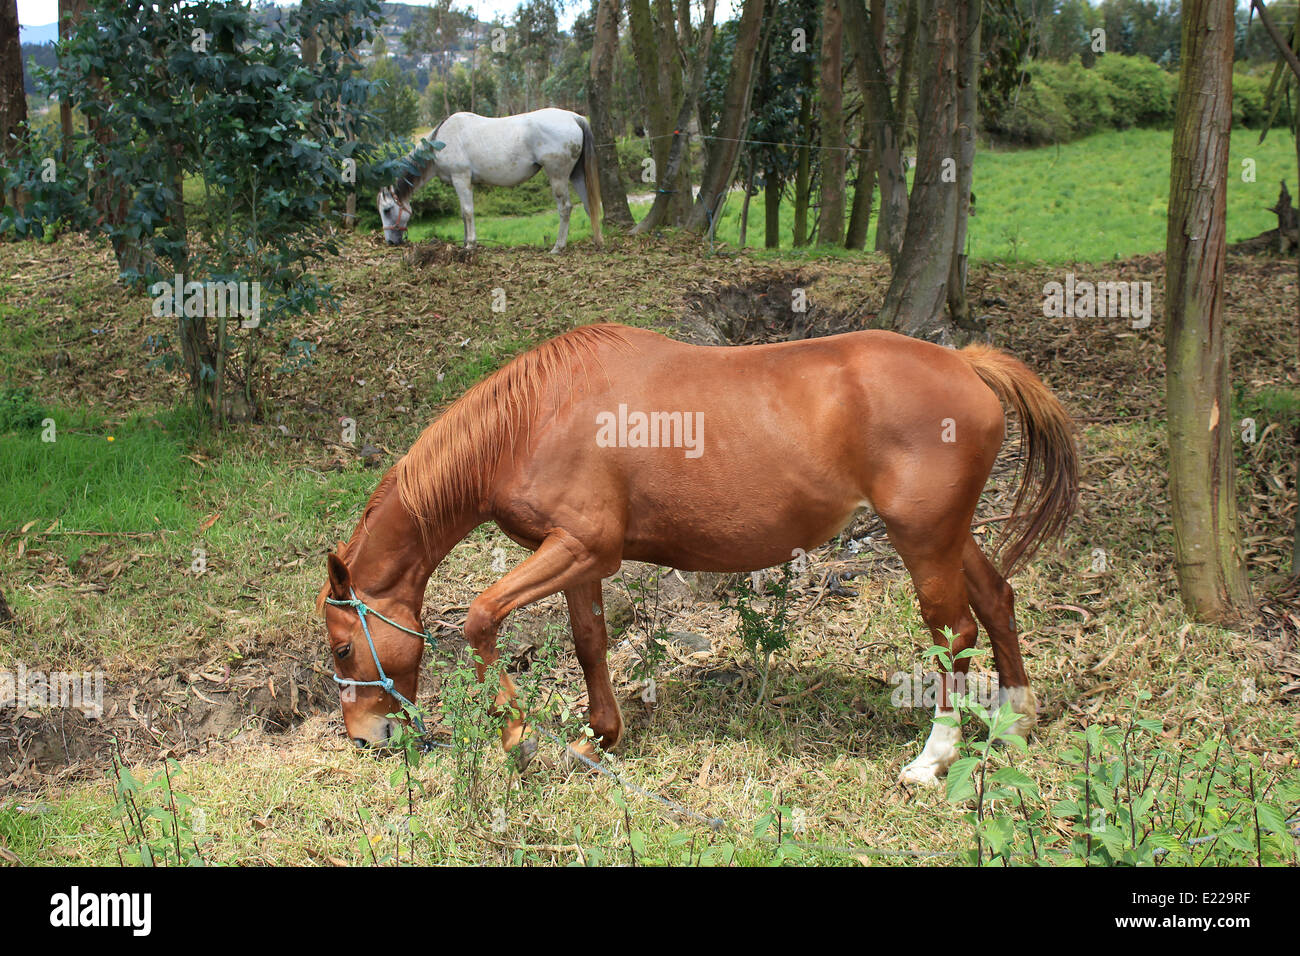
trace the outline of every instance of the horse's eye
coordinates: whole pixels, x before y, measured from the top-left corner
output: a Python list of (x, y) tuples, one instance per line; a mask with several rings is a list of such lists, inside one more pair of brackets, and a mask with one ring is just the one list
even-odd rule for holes
[(338, 660), (342, 660), (348, 657), (352, 650), (352, 645), (349, 643), (342, 646), (335, 650), (334, 654)]

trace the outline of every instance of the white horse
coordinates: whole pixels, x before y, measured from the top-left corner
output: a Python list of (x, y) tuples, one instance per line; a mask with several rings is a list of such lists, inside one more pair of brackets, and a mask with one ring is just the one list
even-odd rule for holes
[(515, 186), (529, 179), (540, 169), (545, 170), (559, 213), (559, 231), (552, 252), (557, 253), (566, 247), (572, 203), (569, 191), (572, 182), (590, 219), (596, 246), (602, 246), (600, 193), (594, 140), (588, 120), (575, 112), (548, 107), (525, 114), (492, 119), (468, 112), (458, 112), (445, 119), (405, 160), (404, 170), (392, 187), (383, 187), (376, 198), (386, 240), (393, 245), (403, 242), (411, 215), (410, 196), (434, 176), (452, 185), (458, 197), (465, 228), (465, 246), (472, 249), (476, 244), (472, 187), (475, 182), (498, 186)]

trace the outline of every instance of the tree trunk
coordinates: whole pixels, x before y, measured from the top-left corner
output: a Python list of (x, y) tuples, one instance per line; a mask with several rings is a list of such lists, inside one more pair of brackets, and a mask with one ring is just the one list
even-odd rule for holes
[(980, 324), (971, 311), (967, 294), (967, 238), (978, 120), (978, 84), (980, 60), (980, 37), (982, 0), (957, 0), (958, 112), (953, 152), (957, 162), (956, 181), (954, 240), (947, 294), (949, 317), (959, 329), (978, 331)]
[(730, 74), (717, 134), (709, 151), (700, 191), (687, 223), (687, 228), (702, 233), (708, 230), (733, 180), (742, 136), (746, 128), (753, 85), (754, 65), (757, 59), (765, 0), (745, 0), (738, 26)]
[[(803, 88), (805, 92), (801, 99), (799, 124), (801, 144), (798, 148), (796, 161), (794, 226), (793, 245), (797, 248), (805, 246), (808, 240), (808, 227), (807, 223), (811, 189), (811, 144), (813, 140), (812, 104), (813, 58), (806, 55), (804, 65)], [(808, 42), (813, 42), (810, 36)]]
[[(661, 181), (674, 182), (686, 157), (687, 126), (703, 85), (705, 68), (712, 42), (715, 0), (705, 0), (704, 17), (699, 31), (692, 79), (687, 95), (683, 97), (667, 160)], [(650, 232), (658, 228), (668, 212), (669, 194), (661, 190), (656, 195), (653, 205), (647, 214), (632, 230), (632, 234), (637, 235)]]
[(1182, 57), (1172, 151), (1166, 258), (1166, 388), (1170, 458), (1169, 481), (1174, 529), (1175, 563), (1183, 601), (1190, 614), (1201, 621), (1229, 623), (1251, 602), (1237, 515), (1227, 355), (1223, 323), (1223, 290), (1226, 251), (1225, 214), (1232, 85), (1234, 14), (1231, 0), (1185, 0), (1182, 9)]
[(666, 201), (671, 208), (674, 192), (679, 186), (677, 175), (671, 180), (666, 177), (671, 148), (674, 142), (674, 128), (671, 124), (671, 106), (667, 91), (661, 85), (655, 26), (648, 0), (627, 0), (629, 27), (635, 61), (648, 116), (650, 149), (654, 164), (657, 203), (660, 196), (666, 196)]
[[(84, 0), (58, 0), (58, 34), (61, 41), (65, 41), (73, 34), (85, 8)], [(61, 130), (65, 160), (71, 153), (73, 134), (73, 103), (64, 96), (59, 102)]]
[[(7, 165), (22, 153), (25, 147), (27, 112), (18, 18), (16, 0), (0, 0), (0, 139), (0, 153)], [(0, 208), (7, 201), (21, 207), (23, 197), (15, 196), (0, 196)]]
[(842, 70), (843, 66), (842, 41), (843, 29), (839, 0), (825, 0), (821, 47), (820, 90), (822, 107), (820, 216), (818, 238), (819, 244), (838, 246), (844, 241), (844, 224), (846, 158), (843, 110)]
[[(900, 137), (908, 122), (908, 115), (911, 107), (910, 94), (916, 66), (916, 52), (919, 23), (920, 0), (906, 0), (907, 6), (899, 68), (896, 81), (897, 91), (894, 110), (897, 127)], [(883, 39), (879, 45), (883, 51)]]
[(956, 189), (952, 153), (957, 124), (956, 91), (956, 0), (925, 0), (921, 31), (923, 60), (918, 111), (919, 124), (916, 165), (904, 240), (878, 320), (880, 325), (917, 337), (942, 341), (949, 329), (944, 311), (951, 262), (956, 211)]
[(783, 186), (779, 173), (774, 169), (768, 169), (765, 174), (764, 197), (765, 229), (765, 248), (776, 249), (780, 247), (780, 205)]
[(599, 183), (604, 209), (603, 222), (606, 227), (622, 231), (629, 229), (634, 223), (620, 174), (616, 142), (617, 136), (611, 114), (613, 71), (618, 48), (619, 0), (599, 0), (596, 17), (588, 90), (589, 112), (597, 147)]
[(854, 47), (856, 68), (863, 97), (869, 107), (867, 111), (874, 128), (873, 138), (878, 160), (878, 178), (881, 196), (877, 228), (877, 248), (888, 253), (892, 264), (897, 264), (902, 249), (909, 207), (900, 133), (900, 118), (896, 116), (894, 103), (891, 97), (882, 51), (876, 42), (872, 21), (861, 0), (841, 0), (845, 27)]
[[(676, 21), (672, 0), (655, 0), (659, 86), (666, 105), (665, 113), (671, 116), (674, 108), (680, 105), (684, 93), (681, 68), (681, 56), (677, 46)], [(692, 199), (688, 140), (686, 144), (688, 160), (680, 165), (677, 177), (670, 185), (668, 220), (672, 225), (681, 226), (686, 222), (690, 214)]]
[(748, 216), (752, 193), (754, 160), (751, 152), (747, 158), (746, 173), (744, 183), (745, 191), (742, 206), (738, 244), (738, 248), (746, 248), (747, 240)]
[(857, 178), (845, 243), (846, 249), (864, 250), (870, 227), (873, 197), (877, 172), (874, 151), (869, 151), (870, 129), (870, 117), (864, 103), (863, 118), (863, 126), (857, 165)]

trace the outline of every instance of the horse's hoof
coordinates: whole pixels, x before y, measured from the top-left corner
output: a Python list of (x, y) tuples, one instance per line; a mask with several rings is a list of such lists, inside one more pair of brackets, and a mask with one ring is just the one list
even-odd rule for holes
[(941, 773), (942, 768), (939, 764), (928, 762), (923, 763), (919, 759), (901, 769), (898, 780), (899, 784), (915, 786), (940, 787), (942, 778)]
[(566, 745), (564, 753), (564, 766), (568, 772), (583, 771), (594, 773), (598, 772), (596, 765), (599, 765), (599, 755), (595, 747), (589, 740), (585, 739)]
[(1013, 711), (1022, 716), (1008, 729), (1009, 733), (1028, 739), (1037, 722), (1037, 701), (1032, 689), (1027, 686), (999, 688), (999, 703), (1009, 703)]
[[(920, 755), (913, 761), (902, 768), (898, 779), (900, 784), (937, 787), (959, 755), (956, 745), (961, 739), (960, 727), (937, 723), (932, 723), (930, 735)], [(936, 712), (951, 717), (951, 713)]]
[(516, 770), (522, 774), (528, 767), (536, 754), (538, 747), (537, 740), (529, 738), (522, 740), (512, 748), (509, 753)]

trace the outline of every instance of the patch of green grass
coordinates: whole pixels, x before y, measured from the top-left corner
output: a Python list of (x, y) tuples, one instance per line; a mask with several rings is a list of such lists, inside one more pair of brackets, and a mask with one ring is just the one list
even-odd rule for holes
[(179, 490), (185, 474), (182, 457), (186, 427), (178, 414), (134, 415), (114, 423), (84, 412), (49, 410), (50, 426), (0, 434), (0, 529), (11, 530), (33, 521), (42, 529), (56, 522), (67, 528), (136, 533), (178, 528), (191, 514), (179, 500)]
[[(349, 527), (378, 477), (358, 464), (345, 470), (285, 469), (277, 449), (237, 433), (213, 435), (198, 428), (187, 411), (167, 411), (115, 421), (55, 408), (47, 412), (56, 422), (55, 442), (43, 442), (40, 429), (0, 435), (0, 547), (21, 543), (28, 561), (45, 570), (35, 581), (57, 580), (59, 589), (14, 587), (6, 593), (15, 610), (32, 623), (5, 641), (0, 664), (15, 659), (47, 665), (72, 661), (110, 660), (126, 651), (134, 663), (150, 666), (165, 658), (190, 652), (206, 630), (224, 628), (223, 613), (242, 620), (258, 601), (242, 584), (253, 575), (275, 575), (281, 565), (300, 568), (306, 555), (322, 551), (330, 537), (324, 531)], [(305, 588), (283, 606), (281, 624), (301, 616)]]
[[(1099, 262), (1164, 251), (1172, 131), (1153, 129), (1103, 132), (1059, 147), (1007, 150), (984, 147), (977, 153), (974, 184), (975, 212), (969, 224), (970, 254), (976, 260), (1066, 262)], [(1272, 130), (1260, 145), (1257, 130), (1234, 130), (1228, 178), (1228, 242), (1245, 240), (1277, 225), (1269, 210), (1284, 179), (1296, 193), (1296, 158), (1293, 138), (1284, 130)], [(483, 244), (551, 246), (559, 226), (554, 207), (526, 216), (493, 216), (489, 208), (476, 218), (477, 235)], [(463, 227), (459, 216), (413, 223), (408, 236), (413, 240), (435, 238), (463, 242)], [(722, 207), (716, 239), (733, 247), (738, 243), (744, 194), (732, 191)], [(766, 227), (762, 195), (750, 201), (746, 244), (753, 249), (761, 248)], [(795, 211), (789, 189), (781, 204), (781, 256), (790, 256)], [(589, 239), (590, 224), (580, 205), (574, 207), (569, 240)], [(818, 255), (856, 256), (861, 254), (836, 248), (815, 247)], [(1243, 160), (1253, 160), (1254, 182), (1243, 181)], [(874, 248), (878, 196), (866, 248)], [(649, 203), (633, 203), (633, 216), (639, 220), (649, 209)], [(815, 208), (810, 213), (810, 229), (815, 225)]]

